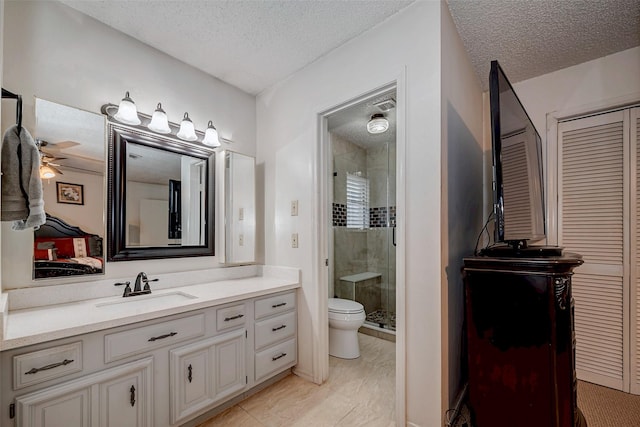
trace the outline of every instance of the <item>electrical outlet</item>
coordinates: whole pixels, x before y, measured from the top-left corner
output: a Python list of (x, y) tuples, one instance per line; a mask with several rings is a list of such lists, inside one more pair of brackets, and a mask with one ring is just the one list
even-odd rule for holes
[(239, 246), (243, 246), (244, 244), (244, 238), (243, 234), (240, 234), (239, 237)]
[(244, 210), (243, 208), (239, 208), (239, 220), (243, 220), (244, 218)]
[(298, 216), (298, 200), (293, 200), (291, 203), (291, 216)]
[(291, 244), (292, 248), (298, 248), (298, 233), (292, 233), (291, 238)]

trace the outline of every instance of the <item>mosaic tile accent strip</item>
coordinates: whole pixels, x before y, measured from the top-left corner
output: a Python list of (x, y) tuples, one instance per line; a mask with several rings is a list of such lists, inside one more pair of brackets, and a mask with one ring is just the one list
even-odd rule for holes
[(370, 208), (370, 228), (389, 227), (396, 227), (396, 206), (392, 206), (388, 208), (385, 206), (379, 207)]
[[(393, 227), (396, 227), (396, 206), (388, 207), (384, 206), (382, 207), (374, 207), (369, 209), (369, 217), (370, 221), (369, 228)], [(332, 223), (334, 227), (346, 227), (347, 223), (347, 208), (345, 204), (332, 203)]]
[(333, 203), (333, 211), (332, 215), (333, 219), (333, 227), (346, 227), (347, 223), (347, 210), (346, 205), (343, 204)]

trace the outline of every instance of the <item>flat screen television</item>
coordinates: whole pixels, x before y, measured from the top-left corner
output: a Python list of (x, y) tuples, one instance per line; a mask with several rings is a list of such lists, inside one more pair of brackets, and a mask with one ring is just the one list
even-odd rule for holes
[(527, 249), (530, 243), (546, 238), (545, 223), (542, 147), (541, 138), (510, 83), (497, 61), (492, 61), (489, 79), (491, 134), (492, 138), (494, 222), (495, 243), (504, 243), (498, 246), (518, 251)]

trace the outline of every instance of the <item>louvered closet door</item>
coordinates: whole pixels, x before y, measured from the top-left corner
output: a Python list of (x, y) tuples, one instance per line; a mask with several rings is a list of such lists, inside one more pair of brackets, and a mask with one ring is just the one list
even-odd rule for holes
[(631, 352), (630, 359), (631, 393), (640, 394), (640, 171), (640, 108), (634, 108), (630, 110), (630, 132), (632, 175), (633, 178), (631, 183), (632, 189), (631, 193), (634, 200), (632, 211), (631, 230), (632, 241), (631, 242), (631, 258), (632, 262), (631, 275), (631, 299), (630, 310), (631, 314), (630, 325), (630, 346)]
[(578, 378), (621, 390), (629, 391), (628, 367), (628, 324), (625, 307), (628, 307), (629, 265), (628, 235), (629, 231), (629, 197), (629, 156), (628, 133), (625, 137), (624, 112), (619, 111), (558, 124), (558, 141), (559, 155), (558, 220), (559, 242), (568, 251), (577, 252), (584, 257), (585, 264), (577, 269), (573, 279), (573, 295), (575, 299), (576, 367)]

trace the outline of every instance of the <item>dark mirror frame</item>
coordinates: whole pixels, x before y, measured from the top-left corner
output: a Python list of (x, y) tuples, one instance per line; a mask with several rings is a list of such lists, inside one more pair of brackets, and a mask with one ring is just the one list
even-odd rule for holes
[[(180, 141), (172, 138), (119, 126), (109, 121), (108, 126), (109, 154), (108, 159), (108, 184), (107, 261), (121, 261), (202, 256), (214, 256), (214, 178), (215, 174), (214, 165), (214, 153), (212, 149)], [(205, 214), (206, 228), (204, 245), (195, 246), (145, 247), (126, 247), (126, 167), (127, 153), (126, 146), (128, 142), (145, 145), (146, 146), (206, 160), (207, 166)]]

